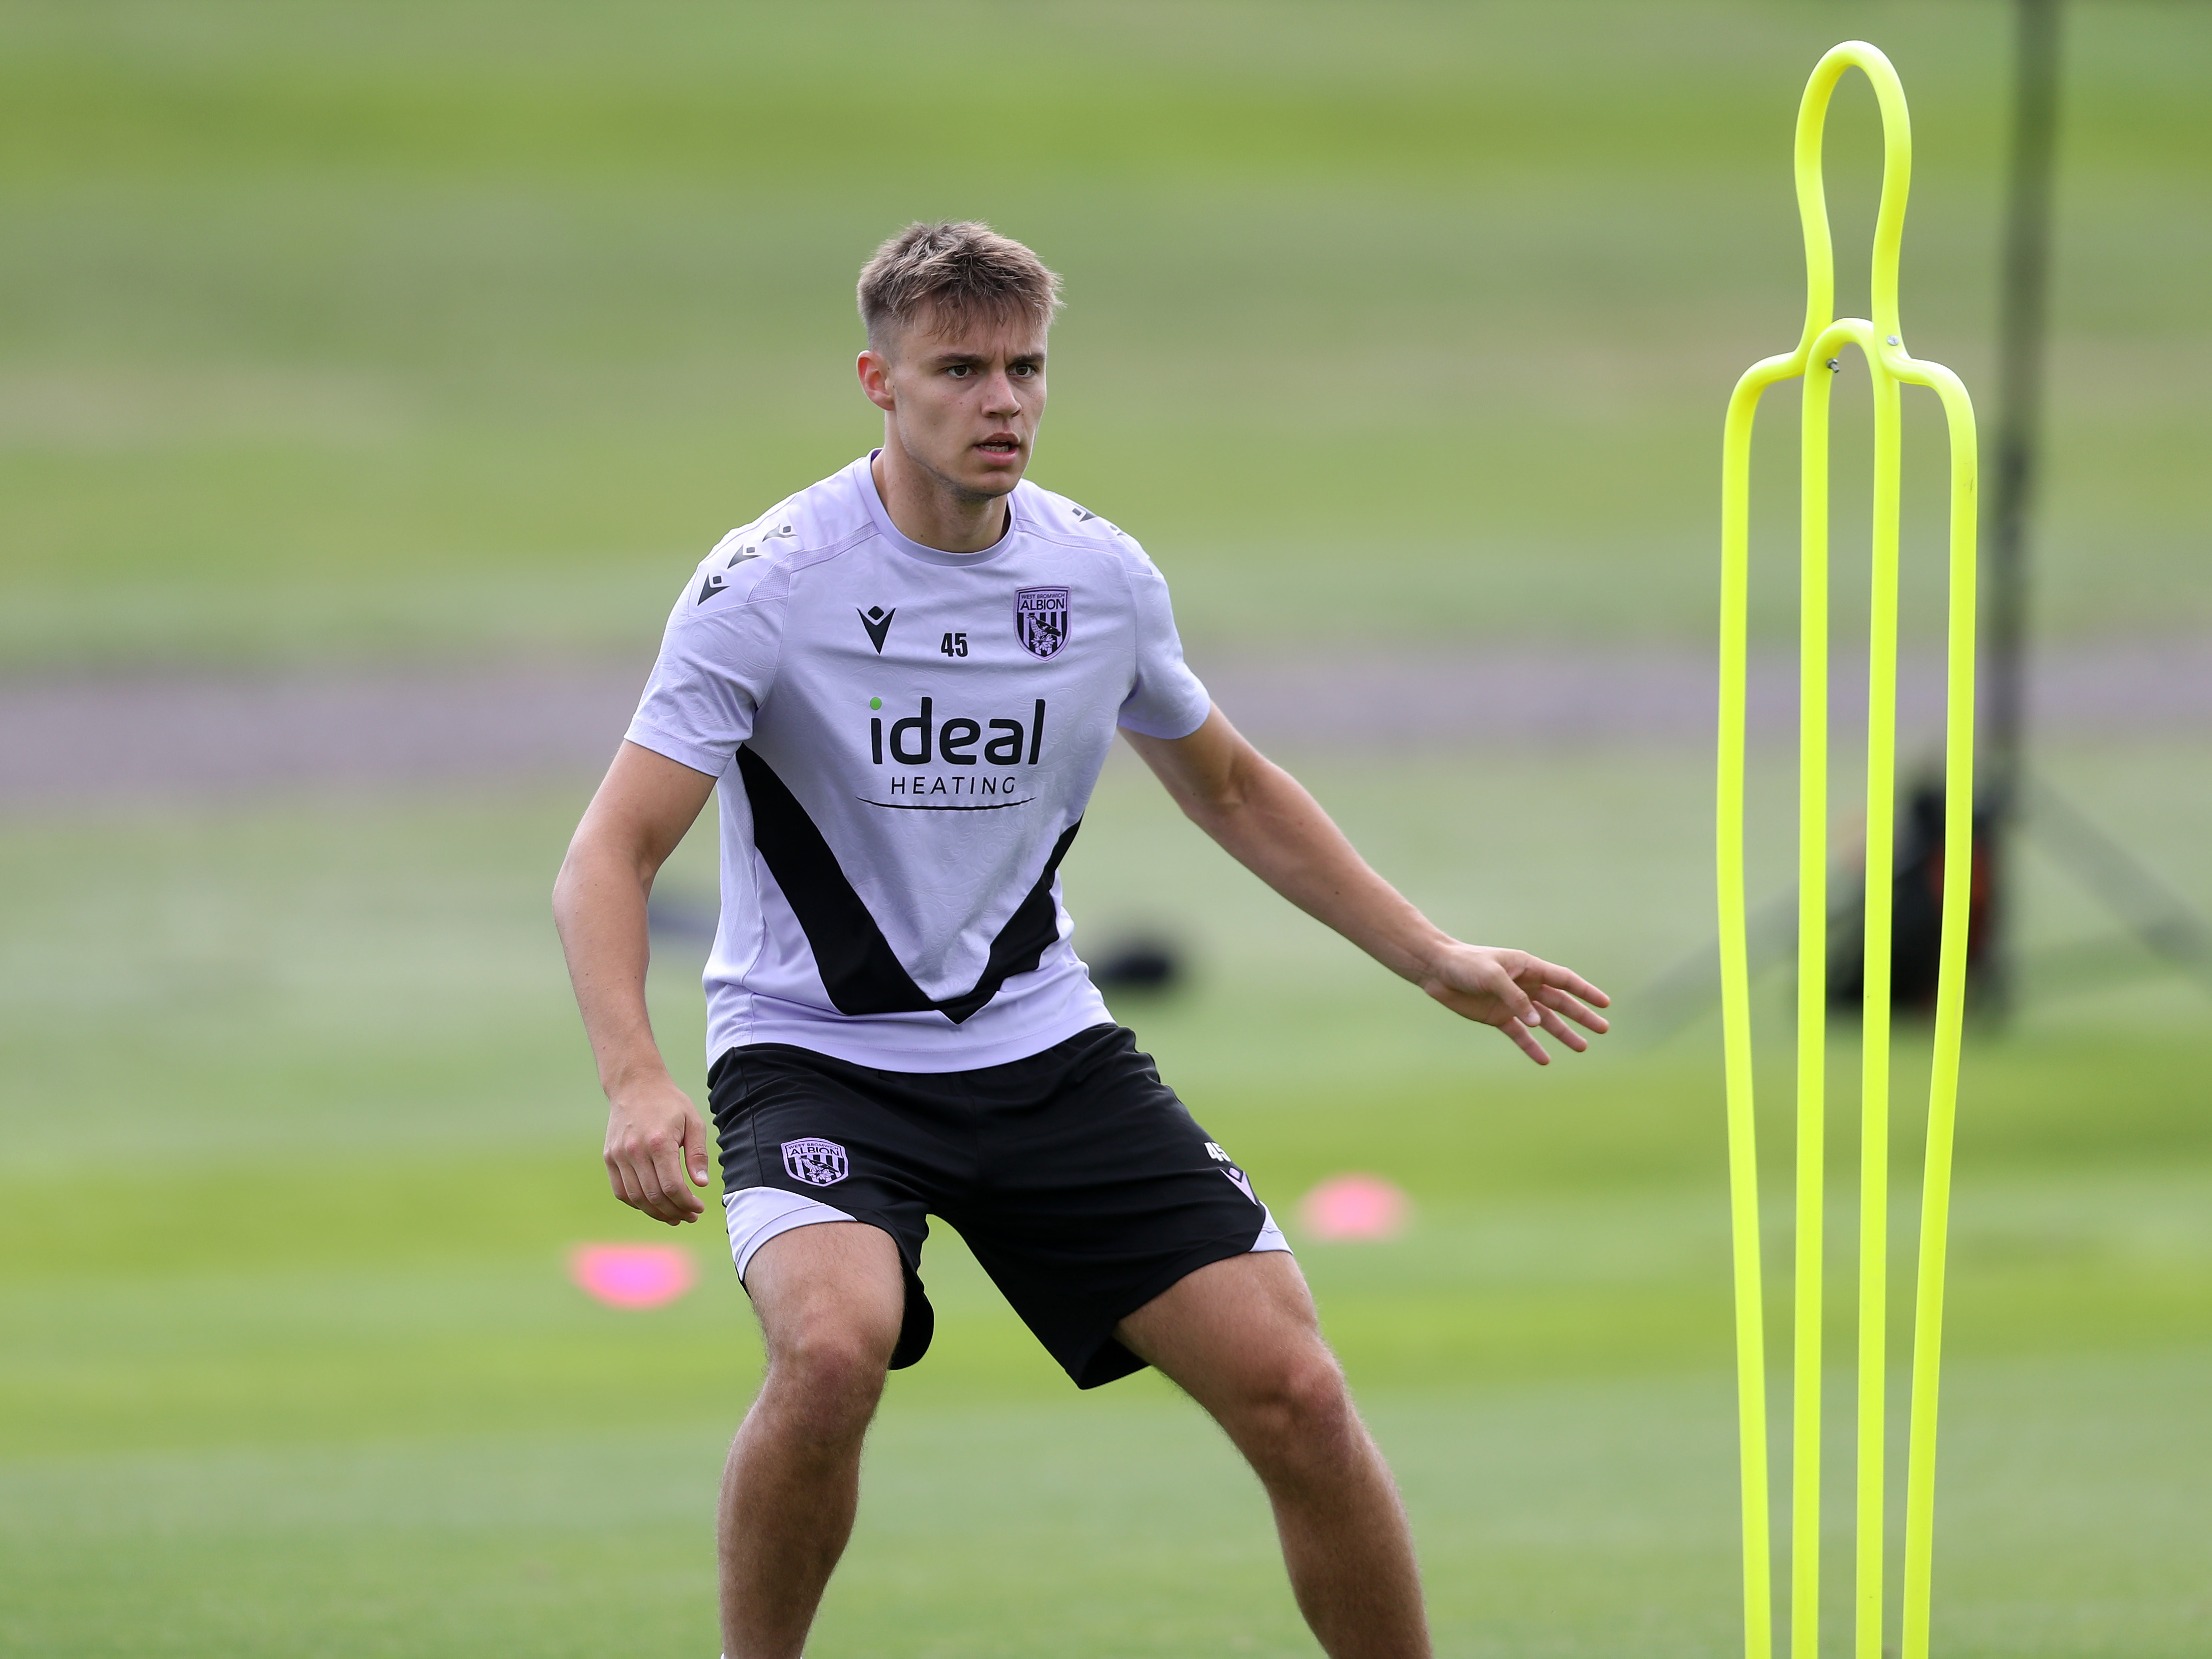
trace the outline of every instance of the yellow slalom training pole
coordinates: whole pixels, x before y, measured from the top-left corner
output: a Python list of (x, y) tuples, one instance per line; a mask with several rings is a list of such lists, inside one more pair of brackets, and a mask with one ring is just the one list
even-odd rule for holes
[(1938, 992), (1926, 1139), (1915, 1310), (1903, 1574), (1902, 1659), (1926, 1659), (1929, 1653), (1936, 1426), (1951, 1171), (1965, 1002), (1967, 931), (1973, 861), (1971, 805), (1974, 783), (1976, 566), (1975, 539), (1978, 515), (1978, 451), (1972, 401), (1958, 376), (1939, 364), (1916, 363), (1899, 378), (1935, 389), (1944, 410), (1949, 431), (1951, 484), (1945, 788), (1947, 804)]
[[(1912, 358), (1902, 347), (1897, 286), (1903, 220), (1910, 185), (1911, 126), (1893, 69), (1878, 49), (1860, 41), (1836, 46), (1816, 65), (1800, 106), (1794, 168), (1807, 258), (1807, 312), (1799, 343), (1790, 353), (1761, 360), (1739, 380), (1728, 406), (1723, 451), (1720, 739), (1717, 769), (1717, 866), (1736, 1316), (1747, 1659), (1768, 1659), (1773, 1650), (1766, 1367), (1744, 874), (1749, 456), (1759, 396), (1771, 384), (1804, 376), (1801, 459), (1801, 732), (1790, 1649), (1792, 1659), (1817, 1659), (1820, 1611), (1821, 1322), (1824, 1280), (1828, 677), (1828, 406), (1842, 352), (1854, 346), (1866, 361), (1875, 393), (1859, 1213), (1855, 1659), (1881, 1659), (1893, 864), (1890, 830), (1894, 817), (1901, 384), (1936, 391), (1952, 442), (1945, 867), (1936, 1029), (1923, 1196), (1907, 1480), (1902, 1653), (1925, 1659), (1932, 1555), (1933, 1468), (1949, 1173), (1963, 1008), (1966, 903), (1971, 896), (1976, 449), (1972, 410), (1962, 384), (1947, 368)], [(1832, 249), (1820, 163), (1825, 118), (1835, 86), (1856, 65), (1873, 83), (1885, 124), (1884, 179), (1872, 251), (1871, 319), (1834, 319)]]

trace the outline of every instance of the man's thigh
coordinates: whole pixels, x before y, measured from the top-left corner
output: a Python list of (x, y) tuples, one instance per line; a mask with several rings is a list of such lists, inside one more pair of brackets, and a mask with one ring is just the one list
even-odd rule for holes
[(1115, 1332), (1122, 1344), (1158, 1369), (1212, 1410), (1243, 1397), (1275, 1393), (1293, 1379), (1310, 1384), (1339, 1373), (1321, 1334), (1315, 1304), (1294, 1257), (1286, 1252), (1271, 1251), (1230, 1257), (1196, 1269), (1122, 1321)]
[(762, 1245), (750, 1260), (745, 1279), (772, 1359), (799, 1348), (830, 1346), (860, 1357), (878, 1354), (886, 1364), (899, 1335), (906, 1308), (906, 1292), (898, 1246), (886, 1231), (870, 1224), (846, 1221), (813, 1224), (781, 1233)]

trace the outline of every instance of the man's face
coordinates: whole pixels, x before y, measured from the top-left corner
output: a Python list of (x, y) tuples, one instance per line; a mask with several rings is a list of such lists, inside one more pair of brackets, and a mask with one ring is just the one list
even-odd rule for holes
[(858, 368), (867, 396), (888, 412), (895, 438), (910, 458), (957, 495), (973, 499), (1001, 497), (1012, 490), (1026, 471), (1046, 399), (1044, 327), (1027, 319), (988, 317), (949, 325), (928, 313), (888, 342), (886, 350), (861, 353)]

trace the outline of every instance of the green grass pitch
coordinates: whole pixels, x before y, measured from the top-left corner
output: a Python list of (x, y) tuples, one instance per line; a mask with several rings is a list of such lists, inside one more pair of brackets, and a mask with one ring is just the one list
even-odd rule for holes
[[(0, 842), (8, 890), (45, 893), (0, 930), (10, 1087), (0, 1212), (0, 1519), (12, 1568), (0, 1597), (0, 1643), (23, 1653), (196, 1655), (712, 1651), (707, 1522), (721, 1444), (757, 1375), (757, 1346), (714, 1234), (701, 1229), (702, 1287), (665, 1310), (622, 1315), (586, 1302), (561, 1275), (571, 1242), (660, 1236), (601, 1193), (596, 1101), (543, 913), (544, 877), (576, 803), (574, 793), (369, 806), (358, 801), (15, 827)], [(1407, 1481), (1447, 1654), (1723, 1651), (1735, 1605), (1724, 1197), (1711, 1028), (1653, 1047), (1626, 1029), (1602, 1055), (1525, 1072), (1208, 860), (1154, 788), (1117, 764), (1068, 877), (1079, 916), (1164, 904), (1200, 927), (1200, 980), (1183, 1000), (1123, 1011), (1283, 1212), (1319, 1176), (1349, 1166), (1399, 1179), (1420, 1207), (1401, 1242), (1302, 1252), (1354, 1381)], [(2212, 1460), (2197, 1402), (2212, 1374), (2212, 1144), (2197, 1107), (2212, 1025), (2152, 981), (2143, 989), (2175, 1024), (2115, 1064), (2106, 1030), (2126, 991), (1970, 1052), (1961, 1152), (1937, 1632), (1953, 1654), (2187, 1654), (2203, 1584), (2186, 1510)], [(1255, 1488), (1204, 1420), (1152, 1378), (1074, 1395), (941, 1229), (925, 1266), (942, 1318), (935, 1352), (895, 1382), (874, 1449), (860, 1533), (812, 1650), (830, 1655), (1306, 1653)], [(1316, 761), (1304, 769), (1379, 860), (1443, 914), (1552, 915), (1561, 955), (1632, 984), (1680, 918), (1662, 914), (1640, 945), (1612, 921), (1652, 872), (1633, 865), (1565, 885), (1620, 791), (1644, 801), (1662, 865), (1694, 838), (1699, 796), (1655, 764), (1488, 757), (1408, 768)], [(1510, 873), (1440, 854), (1407, 808), (1467, 811), (1476, 767), (1543, 806)], [(698, 1076), (696, 993), (688, 962), (656, 970), (656, 1016), (684, 1075)], [(669, 878), (696, 889), (700, 848)]]

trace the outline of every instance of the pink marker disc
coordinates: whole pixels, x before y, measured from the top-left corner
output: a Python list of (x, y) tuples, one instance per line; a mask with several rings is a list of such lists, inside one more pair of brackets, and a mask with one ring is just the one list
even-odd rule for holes
[(676, 1299), (691, 1288), (696, 1278), (696, 1263), (690, 1253), (681, 1247), (655, 1244), (599, 1243), (579, 1245), (569, 1253), (569, 1272), (574, 1281), (588, 1294), (611, 1306), (635, 1309), (659, 1306)]
[(1373, 1175), (1349, 1173), (1328, 1178), (1310, 1190), (1300, 1202), (1301, 1228), (1310, 1237), (1320, 1242), (1377, 1241), (1396, 1237), (1410, 1222), (1412, 1206), (1406, 1194), (1393, 1183)]

